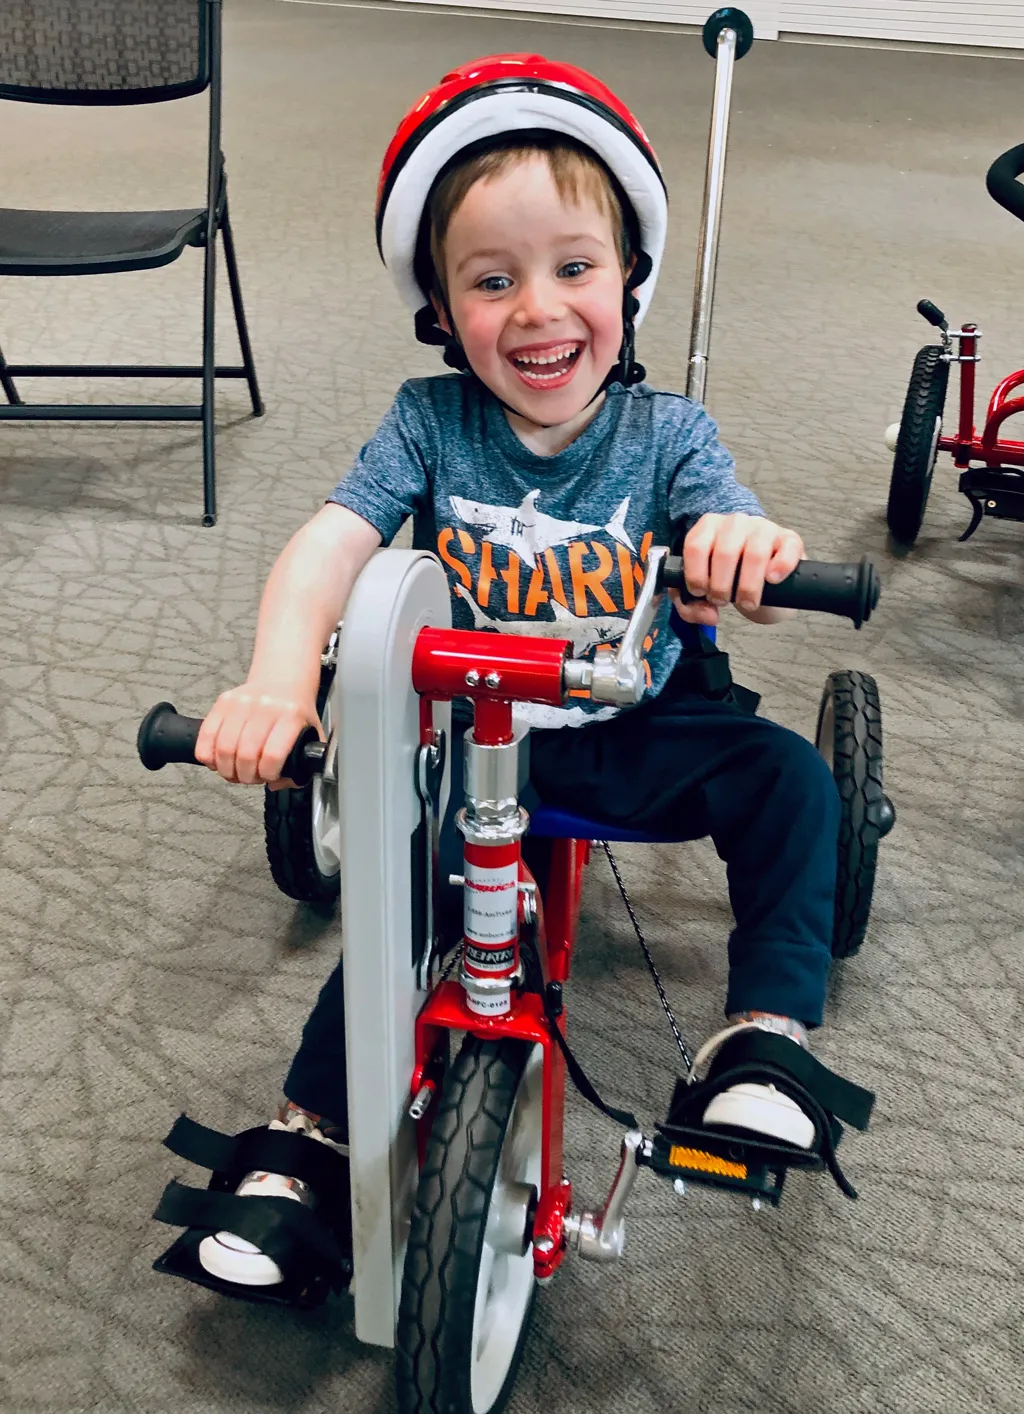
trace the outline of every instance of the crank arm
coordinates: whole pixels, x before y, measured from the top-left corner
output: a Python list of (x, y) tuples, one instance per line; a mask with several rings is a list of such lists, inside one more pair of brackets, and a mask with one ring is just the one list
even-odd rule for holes
[(625, 1242), (625, 1205), (633, 1189), (643, 1161), (651, 1149), (651, 1144), (638, 1129), (627, 1132), (622, 1141), (619, 1166), (604, 1206), (597, 1212), (568, 1213), (564, 1221), (564, 1232), (568, 1249), (574, 1250), (584, 1259), (605, 1263), (616, 1261), (622, 1256)]

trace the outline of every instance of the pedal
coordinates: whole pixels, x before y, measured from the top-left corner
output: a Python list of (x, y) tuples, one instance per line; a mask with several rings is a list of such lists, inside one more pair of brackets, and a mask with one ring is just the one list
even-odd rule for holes
[(824, 1162), (819, 1154), (732, 1130), (658, 1124), (658, 1133), (644, 1162), (656, 1173), (668, 1179), (679, 1179), (709, 1187), (738, 1192), (779, 1206), (786, 1172), (792, 1166), (812, 1171), (824, 1168)]
[[(321, 1304), (332, 1290), (339, 1291), (349, 1286), (353, 1273), (348, 1160), (337, 1151), (309, 1137), (261, 1126), (230, 1137), (180, 1116), (163, 1142), (173, 1153), (212, 1171), (208, 1187), (202, 1191), (172, 1180), (165, 1189), (153, 1218), (185, 1230), (154, 1263), (154, 1269), (228, 1296), (252, 1302), (308, 1308)], [(204, 1267), (198, 1250), (204, 1239), (220, 1231), (233, 1232), (275, 1261), (283, 1278), (271, 1285), (251, 1285), (217, 1276)], [(235, 1191), (247, 1172), (285, 1173), (303, 1182), (314, 1196), (315, 1209), (281, 1196), (238, 1196)]]
[(199, 1258), (199, 1247), (209, 1230), (189, 1228), (153, 1263), (153, 1270), (159, 1273), (179, 1277), (223, 1295), (248, 1302), (309, 1309), (322, 1305), (332, 1290), (340, 1290), (352, 1281), (352, 1264), (350, 1258), (344, 1258), (341, 1272), (333, 1278), (318, 1274), (306, 1280), (286, 1279), (272, 1286), (248, 1286), (223, 1280), (206, 1271)]
[[(827, 1168), (842, 1192), (852, 1199), (858, 1195), (839, 1167), (836, 1152), (846, 1124), (866, 1129), (875, 1096), (832, 1072), (790, 1039), (757, 1030), (745, 1030), (726, 1039), (713, 1059), (704, 1080), (680, 1079), (676, 1083), (666, 1122), (655, 1126), (658, 1136), (644, 1160), (650, 1167), (670, 1177), (743, 1192), (778, 1205), (786, 1172), (790, 1169), (817, 1171)], [(703, 1118), (713, 1097), (745, 1082), (773, 1086), (789, 1097), (813, 1123), (814, 1139), (807, 1149), (742, 1128), (705, 1125)]]

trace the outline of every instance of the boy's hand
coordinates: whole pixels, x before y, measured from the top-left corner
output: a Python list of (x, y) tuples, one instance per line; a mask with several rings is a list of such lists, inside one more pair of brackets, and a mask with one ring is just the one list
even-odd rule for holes
[(308, 725), (314, 725), (323, 738), (323, 730), (313, 706), (296, 700), (280, 688), (247, 682), (220, 695), (204, 721), (195, 746), (195, 758), (230, 782), (248, 784), (269, 784), (273, 789), (294, 784), (281, 778), (284, 763), (300, 732)]
[(739, 570), (735, 602), (740, 610), (749, 615), (783, 615), (785, 611), (759, 610), (764, 583), (777, 583), (790, 574), (805, 555), (803, 540), (793, 531), (785, 529), (762, 517), (735, 513), (730, 515), (706, 514), (687, 533), (683, 547), (683, 565), (688, 590), (706, 601), (686, 604), (673, 594), (679, 615), (689, 623), (715, 625), (719, 620), (719, 606), (729, 603)]

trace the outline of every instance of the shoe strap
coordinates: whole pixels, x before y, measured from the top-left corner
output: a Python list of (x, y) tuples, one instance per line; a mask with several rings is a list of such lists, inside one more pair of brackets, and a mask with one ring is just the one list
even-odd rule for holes
[(268, 1129), (279, 1132), (296, 1133), (326, 1145), (344, 1157), (349, 1157), (349, 1145), (326, 1136), (310, 1114), (295, 1109), (286, 1120), (274, 1119), (269, 1122)]
[(181, 1115), (164, 1141), (165, 1146), (182, 1158), (212, 1171), (222, 1178), (224, 1186), (234, 1190), (246, 1175), (253, 1171), (265, 1171), (299, 1179), (313, 1191), (319, 1204), (344, 1207), (348, 1200), (348, 1163), (330, 1143), (310, 1143), (304, 1134), (260, 1126), (235, 1136), (227, 1136)]
[(698, 1070), (714, 1056), (725, 1042), (734, 1036), (754, 1030), (769, 1032), (769, 1028), (762, 1026), (756, 1019), (734, 1023), (722, 1029), (709, 1038), (701, 1047), (694, 1058), (689, 1078), (691, 1084), (698, 1082)]

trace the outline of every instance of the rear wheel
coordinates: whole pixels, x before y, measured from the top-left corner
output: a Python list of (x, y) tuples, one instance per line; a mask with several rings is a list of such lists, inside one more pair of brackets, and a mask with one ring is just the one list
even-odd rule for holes
[(834, 958), (844, 958), (857, 952), (862, 945), (868, 924), (876, 870), (878, 843), (891, 829), (896, 815), (883, 789), (881, 712), (877, 684), (871, 675), (857, 671), (832, 672), (827, 680), (819, 711), (815, 744), (830, 767), (839, 792), (841, 807), (832, 952)]
[(949, 374), (949, 363), (943, 359), (943, 349), (935, 344), (919, 349), (915, 358), (896, 443), (887, 510), (887, 524), (894, 540), (905, 545), (913, 545), (921, 529), (936, 460)]
[(532, 1222), (541, 1180), (543, 1051), (523, 1041), (486, 1042), (468, 1035), (446, 1078), (420, 1176), (405, 1264), (397, 1332), (398, 1403), (401, 1414), (499, 1414), (510, 1396), (526, 1336), (535, 1290), (532, 1245)]
[[(293, 899), (322, 907), (334, 906), (340, 894), (340, 853), (341, 845), (338, 788), (318, 774), (303, 788), (264, 791), (264, 820), (267, 857), (273, 879), (282, 892)], [(332, 729), (331, 692), (335, 669), (324, 668), (322, 672), (316, 707), (326, 736), (330, 737)]]

